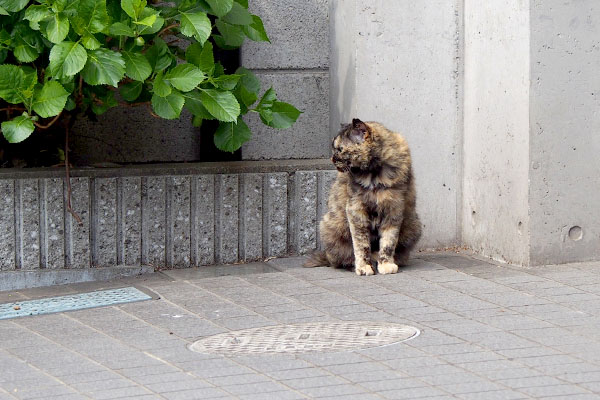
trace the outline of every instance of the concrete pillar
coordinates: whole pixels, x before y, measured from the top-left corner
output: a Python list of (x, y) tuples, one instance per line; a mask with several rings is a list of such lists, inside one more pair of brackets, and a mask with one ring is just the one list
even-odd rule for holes
[(424, 225), (424, 235), (419, 245), (423, 248), (439, 248), (458, 244), (458, 230), (460, 197), (461, 107), (461, 84), (460, 42), (462, 1), (434, 0), (416, 2), (407, 0), (396, 1), (382, 0), (365, 1), (349, 0), (330, 0), (330, 40), (331, 46), (330, 83), (331, 136), (336, 135), (341, 122), (349, 122), (354, 116), (369, 121), (377, 121), (405, 136), (411, 148), (418, 190), (418, 210)]
[(498, 259), (523, 264), (528, 264), (530, 227), (528, 198), (529, 180), (529, 92), (530, 88), (529, 65), (529, 1), (518, 0), (488, 1), (466, 0), (464, 12), (465, 45), (464, 92), (463, 178), (462, 239), (466, 245), (478, 253)]
[(484, 256), (521, 265), (556, 264), (600, 259), (600, 160), (600, 112), (600, 8), (594, 0), (563, 1), (553, 0), (450, 1), (446, 0), (421, 2), (376, 0), (371, 2), (331, 0), (331, 134), (335, 135), (338, 125), (354, 117), (378, 121), (405, 135), (411, 145), (418, 192), (418, 208), (425, 227), (420, 247), (465, 246)]
[(465, 105), (463, 238), (468, 245), (483, 254), (506, 261), (528, 265), (556, 264), (600, 259), (600, 214), (597, 200), (600, 195), (600, 163), (597, 156), (600, 151), (598, 100), (600, 60), (600, 10), (593, 0), (572, 1), (510, 0), (499, 2), (485, 2), (466, 0), (465, 8)]

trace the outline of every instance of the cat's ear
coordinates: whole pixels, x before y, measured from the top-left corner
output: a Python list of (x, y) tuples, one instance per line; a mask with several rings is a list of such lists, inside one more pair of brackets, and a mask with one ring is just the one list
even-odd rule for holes
[(359, 119), (352, 119), (352, 129), (349, 136), (352, 141), (356, 143), (361, 143), (365, 141), (370, 139), (370, 130), (366, 124)]

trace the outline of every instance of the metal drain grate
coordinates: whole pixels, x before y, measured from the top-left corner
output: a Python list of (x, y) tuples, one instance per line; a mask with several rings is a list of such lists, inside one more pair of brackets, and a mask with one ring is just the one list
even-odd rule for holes
[(419, 335), (420, 331), (416, 328), (404, 325), (381, 322), (320, 322), (300, 324), (270, 326), (243, 330), (219, 334), (198, 340), (190, 346), (190, 350), (201, 353), (224, 354), (302, 353), (316, 351), (320, 352), (353, 350), (364, 348), (382, 346), (409, 340)]
[(34, 300), (22, 301), (12, 303), (0, 304), (0, 320), (26, 316), (46, 314), (100, 307), (118, 304), (148, 300), (152, 297), (133, 287), (106, 290)]

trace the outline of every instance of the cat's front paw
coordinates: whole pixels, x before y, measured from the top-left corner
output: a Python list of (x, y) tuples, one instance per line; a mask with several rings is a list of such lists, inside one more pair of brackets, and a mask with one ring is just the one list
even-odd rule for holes
[(365, 264), (360, 265), (356, 265), (355, 270), (356, 274), (359, 275), (374, 275), (374, 271), (371, 265), (365, 263)]
[(398, 265), (392, 262), (381, 262), (383, 263), (379, 263), (377, 267), (379, 275), (380, 274), (394, 274), (398, 272)]

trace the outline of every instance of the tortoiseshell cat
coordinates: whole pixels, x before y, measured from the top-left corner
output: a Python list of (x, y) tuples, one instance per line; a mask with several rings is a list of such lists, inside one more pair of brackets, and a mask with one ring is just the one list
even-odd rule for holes
[(339, 172), (330, 192), (327, 212), (320, 224), (320, 231), (324, 252), (315, 254), (304, 266), (354, 267), (357, 275), (373, 275), (372, 253), (377, 262), (378, 274), (396, 273), (399, 265), (406, 264), (410, 251), (421, 236), (421, 224), (415, 209), (416, 193), (408, 145), (401, 135), (393, 132), (376, 122), (363, 122), (354, 118), (351, 124), (343, 125), (341, 131), (333, 141), (333, 162)]

